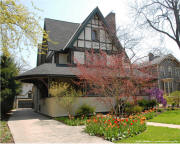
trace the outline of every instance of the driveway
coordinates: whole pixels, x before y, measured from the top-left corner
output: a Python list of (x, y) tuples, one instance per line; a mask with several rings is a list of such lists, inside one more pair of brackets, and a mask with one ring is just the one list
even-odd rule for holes
[(8, 122), (9, 127), (13, 136), (15, 143), (34, 143), (38, 142), (45, 143), (99, 143), (111, 143), (99, 137), (87, 135), (84, 131), (83, 133), (84, 126), (68, 126), (64, 124), (46, 117), (40, 114), (36, 113), (31, 109), (18, 109), (14, 111), (13, 110), (13, 114), (10, 118)]

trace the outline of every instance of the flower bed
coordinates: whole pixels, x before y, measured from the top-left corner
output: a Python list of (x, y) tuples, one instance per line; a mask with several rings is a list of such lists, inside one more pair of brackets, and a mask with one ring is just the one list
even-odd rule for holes
[(123, 139), (128, 137), (136, 135), (142, 132), (146, 129), (145, 117), (141, 115), (142, 116), (130, 116), (129, 118), (123, 119), (115, 119), (114, 116), (110, 115), (108, 115), (105, 117), (101, 116), (94, 116), (90, 118), (92, 119), (87, 120), (85, 131), (91, 135), (103, 136), (106, 139), (112, 141)]
[(156, 115), (157, 117), (157, 114), (155, 110), (156, 109), (149, 109), (151, 110), (147, 110), (143, 112), (142, 111), (142, 115), (146, 117), (146, 121), (147, 120), (154, 118)]
[(73, 116), (70, 120), (69, 117), (56, 117), (58, 118), (53, 118), (56, 120), (64, 123), (68, 125), (73, 126), (85, 125), (87, 118), (86, 117), (84, 118), (85, 117), (81, 118), (83, 117), (79, 118), (74, 118)]

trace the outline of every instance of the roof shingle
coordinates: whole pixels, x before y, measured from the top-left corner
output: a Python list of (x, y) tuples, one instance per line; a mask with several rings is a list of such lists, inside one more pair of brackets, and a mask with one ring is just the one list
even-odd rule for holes
[(78, 23), (67, 22), (58, 20), (55, 20), (47, 18), (45, 20), (45, 29), (48, 34), (49, 38), (54, 42), (48, 41), (48, 46), (49, 50), (53, 50), (58, 51), (64, 48), (73, 35), (77, 30), (80, 24)]

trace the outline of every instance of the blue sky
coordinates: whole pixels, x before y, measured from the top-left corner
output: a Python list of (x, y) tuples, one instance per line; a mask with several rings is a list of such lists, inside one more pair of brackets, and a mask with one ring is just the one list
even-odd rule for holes
[[(85, 19), (94, 8), (98, 6), (100, 9), (103, 15), (105, 16), (110, 12), (112, 11), (116, 13), (116, 19), (117, 25), (124, 25), (128, 24), (132, 22), (132, 18), (129, 15), (128, 1), (126, 0), (32, 0), (35, 6), (44, 11), (40, 12), (40, 10), (37, 15), (41, 16), (42, 20), (41, 19), (40, 23), (43, 28), (43, 22), (44, 18), (48, 18), (66, 21), (80, 23)], [(180, 51), (174, 42), (170, 41), (167, 41), (167, 47), (169, 47), (174, 55), (180, 60)], [(31, 68), (36, 66), (36, 51), (33, 51), (29, 57), (30, 58), (25, 58), (29, 64), (30, 64)], [(31, 10), (29, 11), (33, 11), (30, 0), (20, 0), (20, 3), (21, 2)], [(150, 45), (153, 42), (149, 42)]]

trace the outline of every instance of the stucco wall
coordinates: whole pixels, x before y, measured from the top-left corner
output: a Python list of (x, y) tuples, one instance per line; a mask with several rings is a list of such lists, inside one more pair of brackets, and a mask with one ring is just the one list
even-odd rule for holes
[[(52, 97), (48, 98), (40, 99), (40, 110), (39, 112), (43, 114), (48, 115), (52, 117), (65, 116), (67, 115), (67, 111), (59, 104), (57, 99), (55, 97)], [(83, 104), (87, 104), (93, 107), (94, 107), (96, 112), (105, 112), (110, 111), (110, 106), (103, 104), (105, 103), (101, 101), (107, 99), (104, 97), (96, 98), (98, 97), (77, 97), (73, 105), (72, 112), (74, 115), (79, 106), (80, 107)], [(114, 100), (113, 103), (115, 102)]]
[[(93, 107), (94, 107), (96, 112), (107, 112), (111, 110), (111, 107), (109, 101), (110, 99), (113, 105), (114, 104), (115, 106), (115, 100), (111, 99), (113, 98), (99, 97), (78, 97), (73, 104), (72, 111), (73, 114), (75, 114), (76, 110), (83, 104), (87, 104)], [(44, 98), (39, 100), (40, 107), (39, 112), (41, 113), (52, 117), (67, 116), (67, 112), (59, 103), (56, 97), (50, 97), (48, 98)], [(147, 96), (138, 96), (137, 100), (142, 99), (147, 99), (148, 101), (149, 97)], [(131, 97), (129, 100), (129, 102), (133, 102)], [(103, 101), (107, 102), (106, 105)]]

